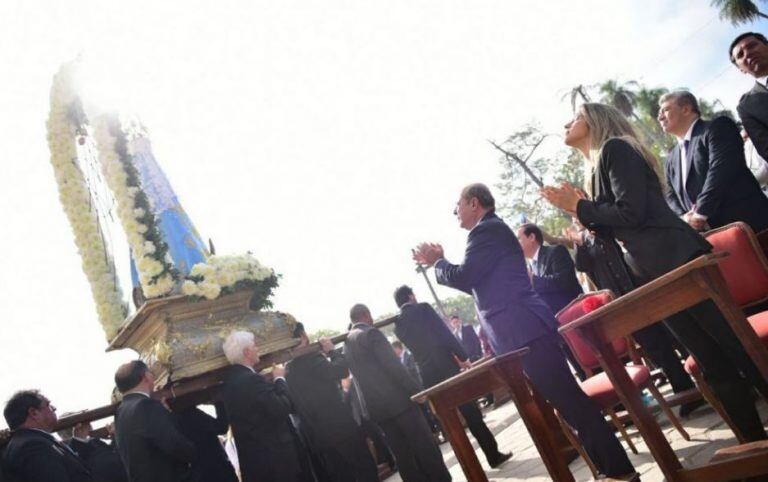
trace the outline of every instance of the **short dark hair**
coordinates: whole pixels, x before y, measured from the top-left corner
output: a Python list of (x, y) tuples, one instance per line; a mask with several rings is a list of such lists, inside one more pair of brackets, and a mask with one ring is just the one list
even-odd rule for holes
[(140, 360), (135, 360), (124, 364), (119, 367), (115, 374), (115, 383), (119, 391), (123, 394), (139, 385), (146, 372), (149, 370), (146, 364)]
[(394, 341), (390, 343), (393, 348), (398, 348), (403, 349), (403, 345), (401, 341), (397, 340)]
[(669, 92), (662, 95), (659, 100), (659, 105), (665, 102), (670, 101), (681, 107), (688, 105), (696, 114), (701, 115), (697, 99), (691, 92), (683, 90), (679, 90), (677, 91)]
[(363, 315), (367, 313), (370, 314), (370, 311), (366, 305), (358, 303), (353, 306), (350, 310), (350, 318), (353, 324), (358, 322)]
[(29, 414), (29, 410), (32, 408), (40, 409), (44, 399), (39, 390), (35, 389), (17, 391), (7, 402), (4, 409), (4, 417), (8, 426), (11, 430), (15, 430), (25, 423)]
[(454, 313), (450, 315), (449, 319), (461, 319), (458, 313)]
[(485, 184), (479, 183), (473, 183), (463, 188), (461, 196), (467, 202), (474, 198), (476, 198), (481, 206), (486, 209), (495, 210), (495, 201), (489, 189)]
[(306, 332), (304, 326), (302, 322), (297, 322), (292, 333), (292, 337), (295, 338), (299, 338), (303, 335), (306, 335)]
[(394, 297), (397, 307), (400, 308), (409, 301), (411, 295), (413, 295), (413, 291), (410, 287), (406, 285), (402, 285), (396, 289), (394, 293)]
[(530, 223), (526, 223), (521, 225), (520, 229), (522, 229), (525, 236), (529, 236), (533, 234), (536, 240), (540, 245), (543, 244), (543, 234), (540, 228), (536, 224)]
[(762, 34), (754, 32), (747, 32), (741, 34), (734, 39), (730, 45), (728, 53), (729, 58), (731, 62), (735, 65), (736, 63), (732, 53), (736, 45), (742, 40), (748, 37), (754, 37), (762, 43), (764, 44), (768, 44), (768, 39)]

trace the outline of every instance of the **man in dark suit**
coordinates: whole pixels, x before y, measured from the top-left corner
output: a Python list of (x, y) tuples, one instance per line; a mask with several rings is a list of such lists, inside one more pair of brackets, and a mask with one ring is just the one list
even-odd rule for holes
[[(460, 370), (459, 363), (468, 368), (471, 363), (463, 348), (434, 309), (428, 303), (418, 303), (411, 288), (407, 286), (401, 286), (395, 292), (394, 296), (400, 312), (395, 323), (395, 334), (412, 352), (420, 371), (425, 388), (431, 387), (458, 374)], [(477, 404), (473, 401), (459, 407), (470, 431), (482, 449), (489, 464), (493, 468), (498, 467), (511, 457), (511, 453), (501, 453), (494, 437), (484, 422)]]
[(215, 417), (210, 415), (194, 404), (177, 410), (173, 407), (180, 431), (195, 447), (198, 455), (192, 465), (192, 470), (195, 475), (197, 482), (239, 482), (234, 468), (229, 460), (219, 437), (227, 433), (229, 426), (228, 420), (222, 402), (218, 401), (215, 405)]
[[(286, 380), (293, 403), (301, 419), (302, 424), (312, 447), (322, 459), (324, 468), (331, 480), (342, 482), (379, 482), (377, 468), (360, 429), (355, 422), (348, 408), (344, 404), (339, 381), (349, 376), (349, 370), (342, 354), (335, 350), (331, 341), (324, 337), (320, 341), (322, 352), (313, 352), (296, 357), (286, 365)], [(309, 340), (302, 324), (298, 323), (293, 336), (302, 339), (299, 348), (309, 346)]]
[(464, 324), (461, 319), (456, 313), (450, 317), (450, 322), (453, 334), (459, 341), (468, 357), (471, 363), (483, 357), (481, 342), (472, 325)]
[(260, 360), (253, 333), (242, 331), (235, 331), (228, 336), (223, 345), (225, 356), (232, 365), (221, 390), (221, 397), (232, 428), (243, 482), (285, 481), (292, 482), (300, 480), (301, 475), (300, 456), (289, 417), (292, 408), (287, 385), (284, 379), (284, 369), (278, 365), (272, 370), (273, 384), (252, 369)]
[[(533, 289), (551, 309), (552, 313), (556, 314), (582, 293), (582, 289), (578, 282), (574, 263), (566, 248), (560, 245), (550, 246), (543, 245), (543, 234), (539, 227), (531, 223), (527, 223), (518, 228), (517, 237), (525, 257), (529, 262), (529, 273)], [(586, 375), (567, 344), (561, 342), (561, 348), (567, 357), (573, 369), (580, 380), (586, 380)]]
[(115, 383), (123, 398), (117, 409), (115, 420), (115, 438), (118, 451), (127, 471), (128, 479), (132, 482), (173, 482), (194, 480), (190, 467), (197, 455), (193, 444), (180, 433), (170, 412), (165, 404), (150, 397), (154, 387), (155, 380), (153, 375), (142, 361), (136, 360), (121, 365), (115, 375)]
[(57, 422), (56, 409), (45, 396), (36, 390), (26, 390), (15, 393), (5, 406), (4, 417), (12, 433), (10, 440), (5, 448), (2, 460), (2, 471), (13, 480), (19, 479), (28, 482), (89, 482), (93, 480), (90, 473), (78, 455), (66, 445), (56, 440), (51, 433)]
[(755, 84), (752, 89), (742, 96), (737, 107), (738, 114), (748, 135), (760, 156), (764, 159), (768, 159), (768, 87), (765, 83), (768, 79), (768, 40), (762, 33), (748, 32), (738, 36), (731, 44), (729, 50), (729, 56), (732, 63), (743, 73), (755, 79)]
[(370, 418), (380, 426), (394, 455), (402, 478), (404, 482), (421, 481), (450, 481), (451, 477), (443, 460), (442, 455), (417, 404), (409, 398), (419, 392), (419, 387), (397, 358), (385, 336), (374, 327), (370, 312), (365, 305), (357, 304), (349, 311), (353, 326), (344, 345), (344, 354), (359, 389)]
[(569, 370), (564, 356), (560, 350), (560, 339), (556, 331), (557, 323), (550, 309), (532, 288), (521, 247), (514, 233), (495, 213), (495, 201), (488, 188), (482, 184), (470, 184), (462, 190), (455, 211), (462, 228), (470, 230), (463, 263), (457, 266), (445, 260), (442, 245), (431, 243), (421, 243), (414, 252), (414, 261), (426, 266), (434, 266), (438, 283), (458, 289), (473, 296), (481, 323), (495, 352), (499, 355), (525, 347), (531, 351), (523, 360), (523, 368), (530, 381), (574, 429), (599, 472), (606, 476), (634, 481), (637, 475), (623, 448), (601, 414), (599, 407), (586, 396)]
[(415, 359), (412, 353), (406, 349), (401, 341), (396, 340), (391, 343), (394, 353), (406, 369), (411, 377), (415, 380), (422, 390), (424, 387), (423, 381)]
[(687, 91), (676, 91), (664, 95), (660, 98), (658, 119), (664, 131), (676, 137), (678, 144), (670, 153), (665, 163), (667, 186), (665, 197), (670, 208), (696, 230), (701, 231), (722, 226), (737, 221), (745, 221), (756, 233), (768, 227), (768, 199), (763, 193), (756, 179), (747, 166), (744, 153), (744, 145), (736, 125), (730, 118), (723, 116), (710, 121), (701, 120), (697, 98)]
[[(127, 473), (114, 444), (91, 436), (92, 427), (89, 422), (79, 424), (63, 433), (61, 431), (57, 432), (65, 443), (77, 453), (91, 473), (94, 482), (128, 482)], [(112, 428), (113, 424), (109, 424), (108, 429)]]
[(576, 277), (575, 265), (567, 249), (563, 245), (547, 246), (543, 244), (543, 234), (540, 228), (534, 224), (528, 223), (523, 225), (518, 229), (517, 238), (520, 243), (525, 258), (529, 260), (531, 282), (534, 290), (550, 308), (555, 315), (574, 299), (584, 293)]

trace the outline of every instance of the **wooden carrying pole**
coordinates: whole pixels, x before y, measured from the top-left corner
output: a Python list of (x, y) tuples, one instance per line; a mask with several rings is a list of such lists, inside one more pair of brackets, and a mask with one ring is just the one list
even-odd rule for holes
[[(228, 367), (223, 367), (198, 376), (177, 382), (156, 391), (151, 396), (155, 399), (161, 399), (178, 400), (182, 405), (185, 400), (195, 403), (202, 403), (200, 396), (210, 400), (212, 392), (222, 383), (223, 375)], [(119, 403), (116, 403), (76, 413), (60, 418), (54, 430), (56, 431), (72, 427), (81, 423), (86, 423), (114, 416)], [(262, 357), (255, 368), (257, 372), (276, 364), (284, 363), (300, 356), (322, 350), (318, 341), (303, 347), (268, 354)], [(379, 328), (392, 324), (396, 321), (397, 315), (377, 322), (372, 326)], [(331, 342), (336, 345), (345, 341), (349, 334), (348, 332), (330, 338)]]

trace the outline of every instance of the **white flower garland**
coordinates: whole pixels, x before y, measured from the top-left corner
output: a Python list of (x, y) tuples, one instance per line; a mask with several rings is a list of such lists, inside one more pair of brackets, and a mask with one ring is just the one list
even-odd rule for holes
[(216, 299), (222, 292), (234, 289), (236, 284), (244, 282), (252, 282), (252, 283), (273, 281), (276, 286), (276, 279), (274, 271), (270, 268), (263, 266), (250, 254), (235, 256), (210, 256), (205, 263), (199, 263), (194, 265), (187, 280), (182, 284), (182, 293), (188, 296), (203, 297), (209, 299)]
[(77, 128), (69, 118), (69, 112), (78, 99), (74, 91), (72, 78), (75, 65), (71, 63), (62, 66), (60, 70), (54, 77), (50, 95), (50, 112), (47, 124), (49, 148), (60, 199), (73, 231), (76, 245), (81, 256), (83, 269), (89, 282), (96, 305), (98, 317), (108, 339), (112, 339), (117, 333), (127, 314), (127, 307), (123, 304), (121, 291), (114, 272), (105, 259), (105, 246), (100, 230), (97, 212), (92, 207), (91, 196), (83, 176), (76, 163), (77, 153), (76, 143)]
[(105, 179), (117, 202), (117, 213), (128, 240), (145, 297), (153, 298), (165, 295), (172, 291), (175, 286), (175, 280), (169, 269), (168, 263), (164, 263), (157, 259), (156, 254), (158, 247), (146, 237), (149, 227), (140, 221), (148, 213), (136, 204), (136, 196), (141, 188), (137, 186), (129, 186), (128, 176), (115, 148), (116, 139), (110, 132), (110, 119), (106, 116), (101, 116), (96, 120), (95, 134), (99, 155), (99, 159)]

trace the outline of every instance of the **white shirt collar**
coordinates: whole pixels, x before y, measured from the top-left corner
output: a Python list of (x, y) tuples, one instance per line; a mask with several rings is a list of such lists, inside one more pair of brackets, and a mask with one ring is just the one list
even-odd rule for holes
[(534, 254), (531, 258), (531, 261), (534, 262), (538, 262), (538, 257), (540, 250), (541, 246), (539, 246)]
[(131, 391), (126, 393), (125, 392), (124, 396), (135, 394), (139, 394), (144, 396), (148, 398), (150, 398), (150, 394), (145, 392), (139, 391)]
[(756, 82), (757, 82), (763, 86), (766, 87), (768, 87), (768, 76), (764, 76), (762, 77), (756, 78)]
[(682, 139), (678, 139), (678, 143), (682, 146), (685, 141), (690, 141), (692, 137), (692, 132), (695, 126), (699, 120), (698, 116), (690, 125), (688, 130), (685, 135)]

